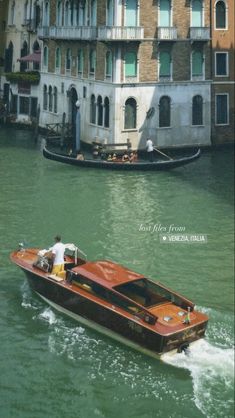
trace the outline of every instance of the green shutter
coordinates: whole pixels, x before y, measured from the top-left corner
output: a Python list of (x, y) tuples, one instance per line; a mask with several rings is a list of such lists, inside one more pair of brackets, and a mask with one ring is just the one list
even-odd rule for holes
[(192, 6), (192, 26), (195, 27), (201, 27), (202, 25), (202, 4), (201, 0), (194, 0)]
[(125, 76), (128, 77), (132, 77), (136, 76), (137, 71), (136, 69), (137, 65), (136, 54), (135, 52), (127, 52), (125, 56)]
[(194, 51), (192, 55), (192, 75), (195, 76), (202, 76), (203, 72), (202, 70), (203, 68), (203, 57), (201, 52), (199, 51)]
[(170, 76), (170, 54), (167, 52), (161, 52), (160, 55), (160, 76)]
[(171, 9), (170, 0), (160, 0), (160, 27), (169, 27), (171, 26), (170, 21)]

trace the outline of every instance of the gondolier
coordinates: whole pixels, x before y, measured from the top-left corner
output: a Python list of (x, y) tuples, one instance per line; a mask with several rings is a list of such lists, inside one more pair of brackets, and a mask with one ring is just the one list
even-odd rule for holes
[(150, 139), (152, 138), (147, 138), (146, 145), (147, 152), (149, 161), (152, 162), (153, 162), (153, 153), (154, 149), (152, 140)]

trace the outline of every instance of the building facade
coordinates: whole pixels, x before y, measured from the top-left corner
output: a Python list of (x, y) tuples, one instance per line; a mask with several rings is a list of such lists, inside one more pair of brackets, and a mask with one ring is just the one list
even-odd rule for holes
[(36, 116), (40, 88), (39, 84), (40, 78), (40, 63), (36, 63), (25, 61), (19, 61), (24, 57), (28, 56), (29, 54), (40, 50), (40, 42), (37, 36), (37, 27), (40, 22), (40, 2), (31, 0), (11, 0), (7, 2), (8, 8), (6, 16), (5, 35), (4, 70), (4, 74), (2, 78), (2, 82), (4, 93), (3, 93), (6, 104), (7, 102), (8, 111), (16, 121), (27, 123), (30, 122), (32, 117)]
[(211, 88), (210, 41), (210, 8), (209, 1), (160, 0), (155, 2), (143, 0), (100, 0), (76, 1), (44, 1), (42, 25), (37, 34), (43, 41), (43, 59), (41, 71), (41, 84), (43, 85), (41, 122), (61, 120), (61, 113), (65, 112), (69, 122), (73, 121), (75, 111), (74, 104), (78, 98), (81, 104), (82, 135), (83, 141), (90, 142), (97, 138), (110, 142), (124, 142), (129, 138), (135, 148), (144, 148), (147, 136), (152, 137), (157, 146), (209, 145), (211, 128), (210, 107)]
[[(26, 54), (26, 42), (31, 36), (27, 44), (27, 53), (33, 51), (33, 42), (37, 42), (41, 49), (40, 86), (31, 86), (30, 94), (38, 98), (41, 110), (40, 115), (40, 125), (44, 127), (46, 123), (60, 123), (65, 112), (67, 122), (74, 124), (76, 115), (76, 103), (79, 99), (81, 116), (81, 139), (89, 144), (96, 138), (106, 142), (125, 142), (129, 138), (134, 148), (145, 148), (146, 138), (150, 136), (157, 147), (175, 147), (201, 145), (211, 145), (211, 137), (215, 143), (223, 140), (224, 134), (228, 139), (232, 136), (223, 132), (231, 129), (230, 125), (224, 123), (220, 135), (216, 116), (225, 100), (220, 92), (226, 86), (230, 86), (228, 106), (232, 107), (233, 74), (231, 69), (227, 78), (217, 78), (214, 73), (215, 59), (220, 59), (218, 54), (212, 53), (211, 44), (216, 48), (218, 31), (214, 30), (215, 9), (217, 3), (225, 3), (228, 16), (232, 16), (232, 1), (221, 2), (206, 0), (42, 0), (24, 0), (17, 2), (9, 0), (6, 50), (10, 51), (11, 42), (14, 46), (13, 71), (20, 68), (16, 58)], [(21, 118), (20, 94), (10, 81), (9, 85), (13, 95), (17, 96), (17, 119)], [(19, 7), (18, 18), (20, 28), (17, 35), (11, 24), (14, 17), (13, 6)], [(28, 16), (31, 25), (24, 28), (21, 22)], [(228, 17), (228, 30), (231, 34), (232, 17)], [(232, 66), (232, 54), (233, 44), (228, 65)]]
[(6, 27), (7, 23), (8, 7), (8, 1), (6, 0), (0, 0), (0, 99), (2, 102), (3, 98), (3, 90), (2, 77), (4, 73), (4, 59), (6, 40)]
[(234, 81), (235, 69), (234, 42), (235, 38), (234, 23), (235, 9), (234, 4), (234, 0), (218, 0), (213, 2), (211, 11), (212, 23), (212, 100), (212, 134), (211, 138), (213, 144), (222, 144), (234, 141), (235, 132), (234, 115), (234, 105), (235, 97), (234, 92), (235, 86)]

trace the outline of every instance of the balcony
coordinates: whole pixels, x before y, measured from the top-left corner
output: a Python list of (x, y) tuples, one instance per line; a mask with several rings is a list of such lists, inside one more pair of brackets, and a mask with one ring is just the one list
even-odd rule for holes
[(158, 30), (158, 40), (165, 41), (173, 41), (177, 40), (177, 28), (173, 27), (159, 27)]
[(39, 38), (64, 39), (62, 40), (92, 40), (96, 39), (97, 35), (97, 28), (94, 26), (89, 26), (67, 27), (63, 27), (65, 26), (59, 27), (51, 26), (49, 27), (40, 27), (38, 30), (38, 34)]
[(27, 71), (23, 72), (17, 72), (5, 73), (6, 79), (12, 84), (18, 84), (22, 83), (26, 85), (38, 85), (40, 81), (40, 72), (38, 71)]
[(26, 27), (26, 29), (30, 32), (36, 32), (37, 26), (37, 24), (36, 19), (25, 19), (22, 25)]
[(122, 41), (120, 40), (127, 41), (134, 41), (143, 40), (144, 38), (144, 28), (142, 27), (133, 27), (113, 26), (100, 26), (102, 27), (98, 27), (97, 39), (100, 41)]
[(189, 35), (191, 40), (194, 41), (206, 41), (210, 40), (210, 28), (208, 27), (190, 27), (190, 35)]

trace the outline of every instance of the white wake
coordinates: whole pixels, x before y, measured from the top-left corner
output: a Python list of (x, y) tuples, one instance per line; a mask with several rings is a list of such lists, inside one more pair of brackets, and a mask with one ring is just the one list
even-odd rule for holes
[(234, 350), (231, 348), (221, 348), (211, 344), (207, 341), (202, 339), (193, 344), (187, 353), (178, 353), (174, 355), (169, 354), (163, 355), (163, 361), (176, 367), (187, 369), (191, 374), (194, 393), (194, 398), (196, 406), (208, 417), (215, 418), (227, 416), (232, 407), (224, 395), (225, 391), (233, 393), (234, 383)]

